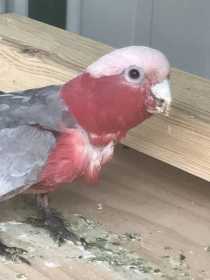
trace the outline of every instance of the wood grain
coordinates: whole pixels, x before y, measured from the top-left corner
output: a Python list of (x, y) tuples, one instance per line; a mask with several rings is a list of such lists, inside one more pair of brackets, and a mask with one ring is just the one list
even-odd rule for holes
[[(186, 262), (194, 279), (203, 280), (209, 279), (210, 275), (209, 263), (210, 255), (206, 250), (210, 243), (210, 190), (208, 182), (185, 173), (181, 169), (200, 177), (208, 181), (210, 180), (210, 81), (173, 69), (172, 84), (174, 99), (172, 111), (169, 118), (155, 117), (139, 127), (130, 132), (124, 143), (135, 149), (179, 168), (178, 169), (134, 151), (120, 147), (113, 162), (104, 170), (101, 183), (99, 188), (91, 188), (79, 183), (72, 184), (51, 195), (51, 206), (63, 213), (68, 221), (71, 213), (78, 213), (100, 222), (107, 229), (117, 233), (132, 232), (141, 233), (142, 237), (141, 247), (133, 245), (132, 250), (162, 266), (163, 257), (167, 255), (178, 257), (182, 252), (186, 257)], [(23, 17), (19, 17), (15, 15), (0, 15), (0, 84), (1, 90), (8, 91), (61, 83), (71, 78), (100, 56), (112, 49), (102, 44)], [(39, 263), (40, 258), (33, 258), (31, 267), (20, 264), (0, 263), (0, 279), (20, 279), (21, 275), (31, 279), (103, 279), (118, 279), (119, 275), (96, 264), (86, 264), (72, 261), (50, 269), (43, 265), (44, 259)], [(3, 221), (14, 220), (22, 220), (24, 215), (29, 215), (30, 209), (25, 206), (22, 198), (17, 198), (0, 204), (1, 216)], [(103, 210), (97, 210), (97, 203), (102, 203)], [(14, 230), (9, 239), (15, 239), (17, 234)], [(40, 245), (44, 237), (40, 234)], [(47, 242), (42, 246), (49, 246)]]
[[(134, 242), (130, 245), (129, 250), (154, 263), (162, 270), (170, 270), (172, 261), (177, 259), (182, 253), (186, 258), (181, 268), (190, 272), (191, 277), (181, 278), (177, 277), (168, 279), (188, 279), (205, 280), (210, 279), (210, 252), (206, 251), (210, 244), (210, 192), (209, 183), (159, 161), (130, 149), (119, 146), (116, 152), (114, 160), (103, 170), (99, 187), (88, 186), (80, 182), (69, 184), (50, 195), (50, 206), (63, 214), (67, 222), (71, 222), (72, 214), (76, 213), (99, 223), (107, 230), (119, 235), (126, 232), (141, 234), (141, 243)], [(40, 258), (40, 252), (52, 247), (52, 242), (43, 229), (38, 231), (35, 227), (30, 229), (30, 235), (36, 237), (33, 247), (31, 243), (27, 246), (27, 240), (14, 244), (27, 249), (31, 247), (39, 252), (29, 261), (33, 262), (30, 267), (23, 264), (5, 264), (0, 262), (0, 279), (16, 279), (18, 274), (24, 274), (29, 280), (65, 279), (81, 280), (106, 279), (123, 280), (131, 278), (122, 278), (112, 270), (107, 269), (99, 263), (86, 263), (69, 258), (63, 260), (60, 256), (67, 254), (63, 247), (58, 248), (53, 244), (54, 253), (58, 259), (59, 267), (46, 267), (46, 262), (57, 262), (50, 256)], [(29, 199), (28, 204), (22, 195), (11, 200), (0, 203), (1, 221), (22, 221), (26, 218), (36, 214)], [(22, 225), (13, 225), (13, 230), (1, 232), (1, 237), (6, 242), (15, 240), (26, 231), (18, 228)], [(68, 250), (69, 256), (74, 248), (69, 245)], [(167, 258), (164, 256), (170, 256), (169, 260), (166, 265)], [(100, 202), (101, 208), (97, 208)]]
[[(105, 45), (69, 32), (23, 17), (11, 14), (0, 15), (0, 80), (1, 90), (13, 90), (22, 89), (61, 83), (71, 78), (84, 69), (88, 65), (102, 55), (111, 50), (111, 47)], [(125, 144), (139, 151), (170, 164), (206, 180), (210, 182), (210, 82), (197, 76), (186, 73), (173, 68), (172, 78), (173, 107), (169, 118), (158, 116), (152, 118), (142, 125), (132, 130), (124, 141)]]
[[(142, 233), (142, 247), (134, 246), (134, 250), (161, 265), (164, 255), (176, 256), (182, 253), (186, 256), (186, 262), (189, 266), (192, 278), (200, 280), (209, 279), (210, 275), (210, 253), (205, 250), (210, 245), (210, 192), (209, 183), (159, 161), (132, 150), (119, 147), (116, 153), (114, 161), (104, 170), (101, 182), (99, 188), (94, 188), (88, 187), (83, 184), (76, 184), (72, 186), (67, 185), (66, 188), (61, 190), (59, 198), (52, 194), (52, 201), (55, 208), (59, 207), (61, 199), (64, 205), (69, 203), (71, 209), (62, 210), (68, 217), (68, 211), (84, 214), (92, 219), (93, 217), (107, 228), (117, 233), (132, 232)], [(97, 210), (97, 203), (101, 203), (103, 207), (102, 211)], [(67, 196), (67, 192), (72, 192), (72, 195)]]

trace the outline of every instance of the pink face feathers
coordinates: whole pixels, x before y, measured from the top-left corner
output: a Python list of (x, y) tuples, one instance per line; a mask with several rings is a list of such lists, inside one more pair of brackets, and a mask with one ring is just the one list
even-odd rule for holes
[(170, 69), (168, 60), (161, 52), (147, 47), (133, 46), (116, 50), (104, 56), (89, 66), (86, 71), (64, 85), (61, 91), (61, 95), (69, 109), (74, 115), (80, 125), (91, 135), (98, 136), (103, 141), (109, 135), (113, 135), (113, 140), (117, 139), (119, 135), (123, 135), (131, 128), (137, 125), (155, 113), (168, 112), (171, 101), (171, 96), (168, 78)]

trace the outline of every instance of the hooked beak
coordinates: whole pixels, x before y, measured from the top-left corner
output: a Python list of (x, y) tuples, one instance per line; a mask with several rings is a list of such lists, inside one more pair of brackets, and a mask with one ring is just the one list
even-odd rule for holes
[(169, 114), (172, 98), (171, 93), (169, 80), (167, 79), (165, 79), (165, 80), (151, 87), (151, 93), (155, 100), (155, 107), (152, 109), (148, 109), (148, 112), (151, 113), (164, 113), (167, 117)]

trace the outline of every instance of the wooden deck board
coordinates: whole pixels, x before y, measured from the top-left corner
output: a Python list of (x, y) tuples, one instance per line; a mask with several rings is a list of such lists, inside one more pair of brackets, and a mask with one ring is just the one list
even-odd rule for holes
[[(172, 265), (163, 257), (178, 258), (182, 253), (186, 258), (183, 265), (190, 266), (186, 269), (191, 275), (191, 279), (205, 280), (210, 279), (210, 254), (207, 249), (210, 245), (210, 189), (209, 185), (210, 177), (210, 81), (173, 69), (172, 80), (172, 85), (174, 100), (172, 111), (169, 118), (155, 117), (130, 132), (124, 143), (144, 154), (120, 146), (112, 163), (105, 168), (99, 187), (90, 187), (80, 183), (68, 185), (59, 191), (51, 195), (51, 206), (60, 211), (69, 222), (71, 214), (77, 213), (102, 224), (105, 230), (120, 234), (127, 232), (140, 233), (142, 237), (142, 241), (125, 244), (127, 248), (155, 264), (162, 269), (167, 269)], [(0, 15), (0, 84), (1, 90), (9, 91), (62, 83), (75, 75), (98, 57), (111, 49), (110, 47), (65, 31), (26, 18), (13, 15)], [(100, 263), (84, 263), (77, 259), (62, 259), (62, 254), (73, 254), (74, 247), (57, 248), (43, 232), (37, 235), (35, 227), (31, 232), (35, 240), (34, 247), (45, 249), (45, 246), (51, 246), (51, 251), (56, 253), (59, 261), (59, 266), (50, 267), (51, 263), (50, 255), (40, 258), (39, 250), (31, 260), (32, 266), (0, 262), (0, 279), (31, 279), (52, 280), (60, 278), (77, 280), (98, 279), (131, 279), (120, 274), (112, 269), (105, 267)], [(32, 215), (31, 205), (24, 202), (24, 197), (18, 197), (0, 204), (1, 216), (1, 221), (8, 225), (8, 221), (21, 221), (26, 217)], [(27, 241), (16, 239), (22, 235), (21, 226), (13, 225), (10, 230), (4, 232), (4, 224), (0, 223), (0, 232), (6, 242), (16, 240), (19, 246), (28, 245)], [(197, 178), (180, 170), (184, 170), (204, 179)], [(98, 203), (102, 206), (102, 210), (98, 210)], [(149, 155), (162, 161), (152, 159)]]
[[(176, 260), (182, 254), (186, 257), (184, 264), (189, 266), (188, 270), (194, 279), (208, 279), (210, 275), (210, 253), (206, 250), (210, 245), (210, 192), (209, 183), (161, 162), (130, 149), (126, 149), (121, 146), (117, 150), (114, 161), (105, 169), (99, 186), (95, 187), (87, 186), (82, 183), (76, 183), (66, 186), (50, 196), (50, 205), (62, 213), (67, 221), (71, 220), (71, 215), (76, 213), (99, 223), (106, 230), (120, 235), (127, 232), (141, 234), (142, 241), (126, 245), (129, 250), (133, 251), (162, 269), (169, 269), (171, 265), (165, 262), (164, 255)], [(8, 273), (8, 280), (11, 275), (22, 273), (32, 279), (57, 279), (57, 277), (64, 279), (94, 279), (102, 275), (106, 279), (121, 279), (119, 274), (114, 271), (110, 271), (99, 264), (95, 263), (86, 264), (77, 258), (61, 259), (62, 254), (73, 255), (73, 247), (57, 248), (45, 234), (43, 229), (39, 235), (35, 235), (36, 227), (30, 231), (35, 237), (34, 247), (38, 246), (42, 248), (53, 246), (49, 254), (40, 259), (39, 254), (40, 249), (35, 253), (35, 257), (31, 258), (32, 268), (19, 264), (0, 264), (0, 278)], [(26, 203), (23, 196), (1, 203), (0, 208), (2, 218), (4, 222), (11, 221), (22, 221), (26, 217), (34, 214), (30, 200)], [(16, 240), (16, 245), (30, 247), (27, 242), (18, 244), (17, 237), (23, 233), (24, 226), (14, 225), (14, 230), (9, 230), (2, 232), (4, 240)], [(47, 263), (56, 263), (55, 258), (51, 259), (51, 253), (57, 255), (58, 267), (48, 267)], [(98, 209), (100, 203), (102, 210)]]
[[(23, 17), (5, 14), (0, 16), (0, 62), (1, 60), (0, 81), (1, 89), (7, 91), (41, 86), (52, 84), (62, 83), (71, 78), (100, 56), (111, 50), (111, 47), (105, 45), (69, 32)], [(139, 151), (161, 160), (206, 180), (210, 182), (210, 81), (204, 79), (173, 68), (172, 77), (173, 107), (169, 118), (159, 116), (155, 117), (130, 132), (124, 143), (129, 146)]]

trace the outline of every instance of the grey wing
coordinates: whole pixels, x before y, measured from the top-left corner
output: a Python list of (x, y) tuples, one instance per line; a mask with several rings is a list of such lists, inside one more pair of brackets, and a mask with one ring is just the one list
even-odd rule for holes
[(60, 96), (60, 92), (61, 86), (54, 85), (41, 88), (33, 89), (26, 90), (21, 92), (16, 92), (6, 93), (0, 92), (0, 129), (10, 127), (15, 127), (21, 125), (39, 125), (44, 128), (55, 131), (60, 131), (64, 128), (71, 128), (76, 125), (76, 121), (65, 105), (64, 102)]
[(55, 137), (51, 132), (42, 130), (38, 128), (29, 126), (21, 126), (16, 128), (7, 128), (0, 130), (0, 200), (4, 200), (16, 195), (16, 194), (21, 192), (38, 182), (41, 170), (46, 163), (50, 151), (54, 146), (56, 141)]

